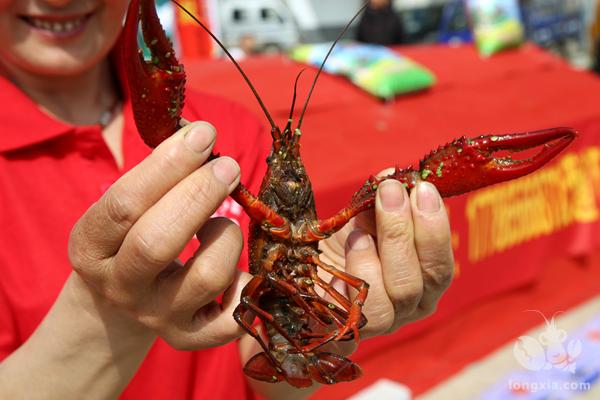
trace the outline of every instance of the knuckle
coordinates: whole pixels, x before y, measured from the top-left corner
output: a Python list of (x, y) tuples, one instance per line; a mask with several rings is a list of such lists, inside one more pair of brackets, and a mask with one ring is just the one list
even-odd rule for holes
[(181, 170), (182, 160), (185, 160), (185, 155), (183, 151), (181, 146), (179, 146), (175, 143), (170, 143), (164, 143), (168, 147), (162, 151), (156, 153), (159, 157), (159, 168), (164, 171), (177, 171)]
[(430, 247), (435, 248), (443, 248), (450, 247), (451, 243), (451, 232), (449, 226), (445, 225), (446, 226), (432, 227), (427, 230), (426, 240)]
[(164, 339), (170, 346), (176, 350), (181, 351), (191, 351), (196, 350), (200, 348), (200, 346), (191, 334), (185, 332), (177, 328), (168, 328), (159, 333), (158, 331), (160, 337)]
[(432, 265), (423, 264), (423, 278), (425, 283), (429, 286), (434, 288), (443, 290), (449, 287), (453, 279), (454, 273), (454, 261), (452, 257), (449, 262), (440, 263), (436, 263)]
[(78, 235), (75, 233), (71, 233), (71, 237), (69, 241), (68, 248), (68, 254), (69, 260), (74, 271), (82, 275), (86, 273), (91, 260), (86, 251), (85, 250), (85, 246), (82, 245), (76, 237)]
[(183, 196), (185, 202), (195, 209), (201, 210), (208, 214), (212, 214), (214, 211), (225, 198), (227, 194), (224, 189), (217, 184), (211, 177), (204, 173), (193, 175), (193, 179), (190, 180), (186, 186)]
[(411, 221), (403, 218), (390, 218), (382, 227), (384, 236), (387, 240), (395, 242), (406, 242), (412, 244), (413, 240), (413, 231)]
[(75, 226), (71, 232), (68, 244), (68, 256), (72, 269), (81, 276), (90, 279), (103, 265), (103, 259), (93, 254), (92, 248), (86, 239), (86, 235), (82, 232), (81, 221), (79, 221)]
[(75, 250), (69, 249), (69, 259), (73, 270), (78, 274), (83, 277), (89, 278), (92, 274), (93, 268), (91, 268), (92, 263), (90, 259), (85, 252), (79, 250)]
[[(243, 248), (243, 235), (239, 226), (232, 221), (226, 218), (216, 218), (216, 224), (222, 235), (220, 241), (219, 241), (222, 253), (227, 255), (226, 260), (228, 264), (236, 265), (238, 261), (238, 257)], [(219, 259), (224, 260), (220, 256)]]
[(441, 248), (445, 249), (451, 247), (452, 235), (446, 214), (438, 216), (424, 216), (417, 218), (415, 224), (417, 232), (416, 239), (417, 244), (421, 247), (429, 249), (437, 249)]
[(234, 340), (241, 335), (238, 334), (222, 333), (218, 336), (210, 336), (203, 337), (197, 347), (205, 348), (209, 348), (221, 346), (230, 342)]
[(368, 322), (367, 328), (371, 331), (376, 335), (383, 334), (389, 332), (393, 328), (395, 317), (393, 310), (391, 310), (386, 312), (379, 314), (377, 318), (370, 318)]
[(181, 351), (192, 351), (198, 349), (197, 345), (191, 341), (185, 339), (177, 338), (171, 342), (172, 347), (176, 350)]
[(142, 232), (136, 232), (133, 236), (133, 242), (131, 248), (134, 259), (143, 261), (143, 263), (155, 266), (159, 266), (166, 265), (172, 261), (168, 241), (163, 240), (163, 236), (154, 231), (151, 233), (144, 231)]
[(135, 201), (127, 194), (123, 193), (117, 188), (112, 187), (102, 199), (100, 205), (103, 209), (107, 218), (113, 223), (127, 231), (136, 221), (139, 211)]
[(240, 226), (231, 220), (227, 218), (223, 217), (218, 217), (214, 219), (218, 224), (223, 226), (224, 231), (230, 238), (232, 243), (239, 245), (240, 249), (243, 247), (243, 235)]
[(437, 310), (437, 303), (433, 303), (419, 308), (419, 319), (425, 318), (430, 316), (434, 314)]
[(200, 265), (195, 274), (195, 284), (199, 293), (202, 293), (211, 300), (226, 289), (233, 281), (235, 275), (230, 272), (231, 268), (227, 265), (218, 259), (217, 255), (210, 255), (200, 260)]
[(423, 295), (423, 288), (416, 285), (413, 285), (406, 287), (393, 296), (392, 300), (397, 314), (405, 316), (411, 314), (415, 312), (420, 302)]
[(137, 321), (151, 330), (166, 341), (173, 335), (175, 329), (169, 317), (164, 315), (164, 313), (158, 314), (143, 314), (137, 313)]

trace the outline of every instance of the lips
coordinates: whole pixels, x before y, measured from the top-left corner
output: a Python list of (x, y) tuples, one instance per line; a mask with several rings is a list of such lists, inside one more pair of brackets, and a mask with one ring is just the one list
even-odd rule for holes
[(21, 16), (21, 19), (35, 29), (44, 33), (56, 37), (68, 37), (80, 32), (93, 13), (89, 13), (81, 15), (68, 17), (59, 16), (61, 17), (49, 16)]

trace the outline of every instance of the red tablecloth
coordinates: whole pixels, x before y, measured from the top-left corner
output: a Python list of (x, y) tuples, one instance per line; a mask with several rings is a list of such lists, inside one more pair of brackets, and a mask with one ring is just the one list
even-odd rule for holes
[[(447, 200), (451, 215), (458, 272), (455, 282), (444, 298), (436, 315), (423, 322), (412, 324), (394, 335), (364, 343), (355, 358), (359, 362), (375, 355), (383, 348), (424, 329), (485, 297), (529, 284), (539, 278), (551, 257), (590, 253), (600, 242), (595, 233), (600, 226), (600, 79), (586, 72), (575, 71), (566, 64), (532, 45), (486, 59), (480, 58), (473, 47), (452, 48), (443, 46), (409, 47), (398, 49), (405, 55), (429, 67), (437, 76), (437, 85), (428, 91), (384, 103), (355, 88), (343, 78), (324, 75), (319, 82), (303, 126), (302, 154), (313, 185), (321, 218), (329, 216), (342, 207), (369, 175), (394, 165), (417, 164), (419, 158), (430, 150), (459, 136), (532, 130), (558, 126), (572, 126), (581, 133), (577, 142), (546, 168), (529, 177)], [(242, 65), (263, 97), (274, 118), (283, 125), (288, 115), (294, 78), (303, 67), (282, 57), (248, 59)], [(190, 84), (199, 89), (229, 97), (245, 104), (260, 114), (256, 102), (234, 69), (225, 60), (187, 65)], [(300, 89), (299, 105), (310, 84), (310, 74), (305, 74)]]

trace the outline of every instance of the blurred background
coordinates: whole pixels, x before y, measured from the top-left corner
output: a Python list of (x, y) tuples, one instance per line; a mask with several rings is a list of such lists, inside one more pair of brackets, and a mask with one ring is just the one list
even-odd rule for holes
[[(186, 7), (209, 21), (212, 30), (230, 47), (248, 48), (250, 44), (253, 52), (271, 52), (284, 51), (300, 43), (324, 42), (333, 40), (363, 2), (359, 0), (189, 0), (182, 2)], [(579, 67), (588, 68), (594, 65), (595, 46), (600, 32), (596, 0), (519, 0), (521, 13), (528, 40), (562, 56)], [(467, 42), (471, 40), (465, 2), (461, 0), (391, 0), (392, 9), (402, 23), (403, 43), (454, 43)], [(193, 56), (208, 56), (220, 53), (210, 41), (206, 41), (205, 47), (199, 45), (197, 38), (190, 38), (184, 27), (191, 22), (181, 15), (177, 29), (171, 28), (177, 41)], [(176, 24), (173, 7), (167, 0), (157, 1), (168, 24)], [(358, 23), (354, 25), (346, 37), (355, 37)], [(193, 36), (199, 33), (194, 29)]]
[[(364, 377), (349, 383), (323, 387), (312, 400), (491, 399), (600, 399), (600, 77), (593, 72), (599, 70), (600, 11), (595, 0), (370, 0), (370, 9), (353, 24), (319, 80), (303, 126), (302, 155), (314, 187), (319, 216), (328, 217), (344, 206), (369, 175), (391, 166), (417, 165), (421, 156), (461, 135), (497, 134), (569, 126), (580, 132), (577, 140), (548, 166), (527, 177), (446, 200), (451, 220), (456, 267), (454, 281), (433, 317), (409, 325), (390, 336), (364, 341), (353, 358), (364, 369)], [(186, 0), (182, 4), (209, 25), (242, 64), (276, 121), (287, 121), (294, 79), (307, 64), (312, 66), (298, 86), (302, 100), (329, 45), (360, 7), (361, 0)], [(160, 3), (161, 19), (175, 41), (186, 67), (190, 87), (240, 102), (263, 118), (257, 102), (221, 50), (186, 16), (165, 0)]]

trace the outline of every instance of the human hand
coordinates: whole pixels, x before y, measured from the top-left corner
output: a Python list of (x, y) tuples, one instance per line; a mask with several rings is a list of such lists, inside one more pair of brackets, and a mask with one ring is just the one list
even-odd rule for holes
[[(343, 229), (321, 244), (322, 259), (369, 283), (369, 294), (362, 310), (369, 322), (361, 331), (363, 337), (376, 336), (391, 333), (403, 325), (423, 318), (433, 313), (442, 295), (452, 281), (454, 266), (448, 217), (442, 200), (434, 186), (421, 181), (409, 196), (406, 190), (398, 181), (387, 180), (378, 187), (375, 209), (360, 215), (348, 223)], [(339, 290), (347, 290), (342, 282), (334, 282)]]
[[(237, 225), (227, 219), (210, 219), (217, 208), (239, 183), (240, 169), (233, 159), (223, 157), (204, 164), (211, 152), (216, 138), (215, 128), (206, 123), (199, 122), (188, 125), (158, 146), (150, 156), (116, 182), (98, 202), (93, 205), (77, 223), (72, 232), (69, 244), (69, 253), (73, 268), (98, 300), (95, 304), (106, 303), (120, 311), (136, 326), (160, 336), (176, 349), (196, 349), (223, 345), (239, 336), (243, 333), (231, 316), (242, 288), (248, 279), (236, 267), (243, 245), (242, 235)], [(176, 259), (184, 247), (197, 232), (202, 245), (198, 252), (184, 264)], [(214, 300), (224, 292), (221, 305)]]

